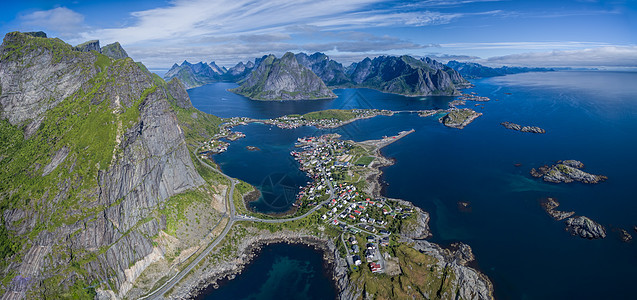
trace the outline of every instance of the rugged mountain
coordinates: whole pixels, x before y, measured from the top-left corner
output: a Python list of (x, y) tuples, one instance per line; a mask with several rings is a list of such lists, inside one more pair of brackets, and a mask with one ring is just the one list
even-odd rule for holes
[(181, 65), (174, 64), (168, 72), (164, 75), (164, 79), (168, 81), (173, 78), (178, 78), (185, 86), (188, 89), (219, 81), (221, 80), (220, 75), (213, 70), (210, 65), (202, 62), (192, 64), (185, 60)]
[(214, 72), (219, 75), (223, 75), (226, 71), (218, 66), (214, 61), (213, 61), (208, 64), (209, 66), (213, 71)]
[(74, 47), (75, 50), (84, 52), (95, 51), (100, 52), (101, 54), (101, 50), (100, 45), (98, 40), (91, 40), (86, 42), (85, 42)]
[(313, 99), (335, 98), (336, 96), (325, 84), (320, 78), (309, 69), (300, 64), (293, 53), (289, 52), (278, 60), (274, 55), (270, 55), (260, 61), (258, 66), (243, 83), (240, 87), (232, 90), (233, 92), (243, 95), (252, 99), (265, 100), (290, 100)]
[[(88, 47), (73, 47), (58, 39), (50, 39), (35, 35), (13, 32), (6, 35), (0, 48), (0, 184), (0, 295), (3, 299), (92, 298), (97, 290), (99, 294), (123, 297), (133, 288), (133, 283), (151, 263), (162, 260), (175, 249), (181, 252), (183, 236), (175, 233), (185, 221), (175, 217), (173, 198), (203, 189), (206, 185), (191, 157), (185, 141), (193, 131), (210, 131), (200, 125), (190, 125), (193, 118), (204, 124), (212, 119), (191, 107), (183, 85), (176, 78), (167, 83), (130, 58), (114, 60), (95, 51), (84, 52)], [(201, 195), (213, 195), (219, 192), (209, 191)], [(203, 235), (192, 238), (199, 242)]]
[(366, 58), (356, 65), (350, 76), (354, 84), (358, 87), (365, 87), (380, 90), (386, 92), (414, 96), (443, 95), (458, 95), (460, 91), (456, 90), (469, 84), (456, 70), (428, 58), (422, 59), (417, 59), (407, 55), (398, 57), (392, 56), (380, 56), (373, 59)]
[(474, 63), (453, 61), (449, 61), (447, 65), (460, 73), (463, 77), (473, 79), (488, 77), (501, 76), (511, 74), (523, 73), (528, 72), (544, 72), (555, 71), (554, 69), (548, 68), (540, 68), (518, 67), (511, 67), (505, 66), (497, 68), (493, 68)]
[(345, 69), (342, 64), (330, 59), (327, 55), (317, 52), (309, 56), (304, 53), (299, 53), (295, 55), (298, 62), (302, 65), (310, 69), (328, 86), (340, 86), (351, 83), (351, 81), (348, 75), (346, 74)]
[(116, 43), (109, 44), (103, 47), (101, 47), (101, 53), (113, 59), (121, 59), (129, 57), (125, 50), (122, 48), (119, 42), (114, 42)]
[(249, 60), (247, 63), (240, 62), (226, 71), (222, 76), (223, 80), (228, 81), (235, 82), (239, 82), (246, 79), (250, 74), (254, 68), (255, 64)]

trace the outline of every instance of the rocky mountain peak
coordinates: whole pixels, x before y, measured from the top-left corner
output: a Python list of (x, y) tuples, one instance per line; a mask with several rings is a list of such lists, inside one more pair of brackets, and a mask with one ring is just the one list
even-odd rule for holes
[(86, 42), (85, 42), (78, 45), (74, 47), (76, 49), (75, 50), (83, 52), (96, 51), (100, 53), (101, 53), (101, 49), (100, 47), (99, 40), (91, 40)]
[(120, 44), (119, 42), (114, 42), (116, 43), (109, 44), (101, 48), (101, 53), (113, 59), (121, 59), (129, 57), (127, 53)]
[(263, 58), (260, 63), (240, 87), (233, 90), (233, 92), (244, 95), (252, 99), (267, 100), (291, 100), (312, 99), (331, 98), (335, 97), (322, 80), (308, 68), (300, 64), (293, 53), (288, 52), (279, 59), (271, 54)]

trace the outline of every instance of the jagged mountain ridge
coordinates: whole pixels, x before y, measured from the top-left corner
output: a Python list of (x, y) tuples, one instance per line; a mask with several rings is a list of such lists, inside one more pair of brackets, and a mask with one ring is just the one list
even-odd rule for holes
[(327, 55), (317, 52), (311, 55), (308, 55), (304, 53), (299, 53), (295, 55), (300, 64), (310, 69), (329, 86), (336, 86), (345, 85), (351, 83), (350, 77), (346, 74), (345, 69), (342, 64), (330, 59)]
[(442, 64), (428, 58), (419, 60), (410, 56), (405, 55), (400, 57), (392, 56), (380, 56), (373, 59), (366, 58), (355, 65), (350, 77), (356, 87), (365, 87), (375, 89), (386, 92), (411, 96), (450, 95), (459, 95), (458, 88), (466, 87), (469, 83), (454, 70)]
[(543, 68), (521, 67), (512, 67), (504, 66), (496, 68), (488, 67), (477, 63), (463, 62), (454, 61), (452, 60), (447, 63), (448, 66), (456, 70), (464, 77), (472, 79), (475, 79), (487, 77), (491, 77), (530, 72), (550, 72), (555, 70), (551, 68)]
[(181, 65), (174, 64), (168, 72), (164, 76), (164, 80), (168, 81), (174, 78), (178, 78), (184, 85), (188, 89), (219, 81), (221, 80), (221, 74), (219, 74), (208, 64), (201, 62), (194, 64), (189, 63), (188, 61), (184, 61)]
[(300, 64), (293, 53), (289, 52), (278, 59), (273, 55), (270, 55), (261, 60), (256, 68), (239, 87), (231, 90), (234, 92), (256, 100), (294, 100), (335, 98), (336, 96), (325, 84), (320, 78), (309, 69)]
[(0, 144), (0, 222), (0, 249), (3, 299), (75, 297), (84, 298), (90, 296), (88, 286), (110, 289), (117, 297), (122, 297), (132, 288), (132, 283), (148, 264), (162, 255), (162, 250), (153, 240), (167, 225), (166, 216), (159, 211), (170, 197), (202, 185), (204, 181), (195, 169), (176, 112), (181, 110), (188, 115), (194, 114), (182, 84), (177, 80), (166, 83), (129, 58), (112, 60), (96, 51), (82, 52), (60, 40), (14, 32), (6, 35), (0, 49)]
[[(458, 88), (463, 88), (470, 85), (457, 71), (441, 63), (429, 58), (417, 59), (410, 56), (380, 56), (373, 59), (366, 58), (360, 62), (353, 63), (346, 68), (341, 64), (331, 59), (323, 53), (317, 52), (311, 55), (300, 53), (294, 55), (298, 63), (309, 69), (321, 79), (326, 86), (334, 88), (345, 87), (353, 88), (362, 87), (380, 90), (384, 92), (400, 94), (412, 96), (447, 95), (459, 95)], [(251, 72), (257, 69), (261, 62), (269, 56), (264, 56), (256, 59), (254, 64), (250, 61), (246, 64), (240, 62), (221, 76), (223, 80), (243, 84), (252, 76)]]

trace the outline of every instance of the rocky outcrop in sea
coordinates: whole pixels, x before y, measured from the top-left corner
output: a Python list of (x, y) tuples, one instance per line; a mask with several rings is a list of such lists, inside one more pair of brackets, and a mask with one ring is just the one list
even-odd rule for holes
[(584, 164), (579, 161), (573, 160), (565, 160), (563, 161), (559, 161), (555, 164), (550, 166), (546, 165), (535, 169), (536, 168), (531, 169), (530, 174), (534, 177), (539, 178), (543, 178), (544, 181), (555, 183), (568, 183), (576, 181), (589, 184), (595, 184), (609, 179), (603, 175), (594, 175), (583, 171), (580, 169), (584, 168)]
[(627, 231), (624, 229), (620, 229), (620, 239), (624, 242), (630, 242), (632, 239), (632, 235)]
[(577, 235), (583, 238), (590, 239), (600, 239), (606, 237), (606, 231), (604, 227), (587, 217), (582, 216), (568, 218), (565, 222), (566, 226), (566, 231), (570, 232), (573, 235)]
[(461, 109), (452, 109), (445, 115), (438, 120), (443, 124), (448, 127), (462, 129), (469, 124), (478, 117), (482, 115), (482, 113), (478, 113), (471, 109), (467, 108)]
[(576, 212), (570, 211), (560, 211), (555, 209), (560, 205), (558, 201), (556, 199), (552, 198), (548, 198), (544, 199), (541, 203), (542, 208), (552, 217), (556, 220), (560, 221), (561, 220), (565, 219), (572, 216)]
[(543, 134), (547, 132), (543, 129), (539, 127), (535, 126), (522, 126), (514, 123), (508, 122), (502, 122), (501, 125), (508, 129), (524, 132), (534, 133)]

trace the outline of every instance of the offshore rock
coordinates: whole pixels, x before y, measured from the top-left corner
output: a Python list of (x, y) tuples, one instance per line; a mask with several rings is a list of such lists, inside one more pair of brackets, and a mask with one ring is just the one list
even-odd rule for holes
[(624, 229), (620, 229), (620, 239), (624, 242), (630, 242), (632, 239), (632, 235), (631, 235)]
[(590, 239), (597, 239), (606, 237), (606, 232), (603, 226), (584, 216), (580, 216), (578, 217), (574, 217), (568, 218), (565, 222), (566, 226), (566, 230), (573, 235), (577, 235), (583, 238)]
[(502, 122), (501, 125), (508, 129), (510, 129), (523, 132), (536, 133), (543, 134), (547, 132), (543, 129), (539, 127), (535, 126), (522, 126), (514, 123), (508, 122)]
[(448, 113), (438, 120), (446, 126), (459, 129), (462, 129), (469, 124), (478, 117), (482, 115), (482, 113), (478, 113), (473, 110), (468, 108), (458, 109), (452, 109)]
[(562, 183), (560, 182), (569, 183), (575, 181), (590, 184), (595, 184), (607, 180), (607, 177), (602, 175), (595, 175), (579, 170), (584, 167), (584, 164), (579, 161), (573, 160), (565, 160), (563, 161), (559, 161), (554, 165), (550, 166), (546, 165), (538, 168), (537, 171), (534, 167), (529, 173), (534, 177), (539, 178), (543, 178), (544, 181), (555, 183)]
[(541, 205), (542, 207), (550, 216), (559, 221), (567, 218), (572, 216), (576, 212), (570, 211), (571, 212), (563, 211), (554, 210), (560, 205), (558, 201), (553, 198), (548, 198), (542, 201)]
[(294, 54), (289, 52), (279, 59), (272, 55), (265, 58), (240, 87), (231, 90), (231, 91), (255, 100), (295, 100), (335, 98), (336, 96), (317, 75), (307, 68), (299, 64)]
[(624, 229), (620, 229), (620, 239), (624, 242), (630, 242), (632, 240), (632, 236), (628, 231)]

